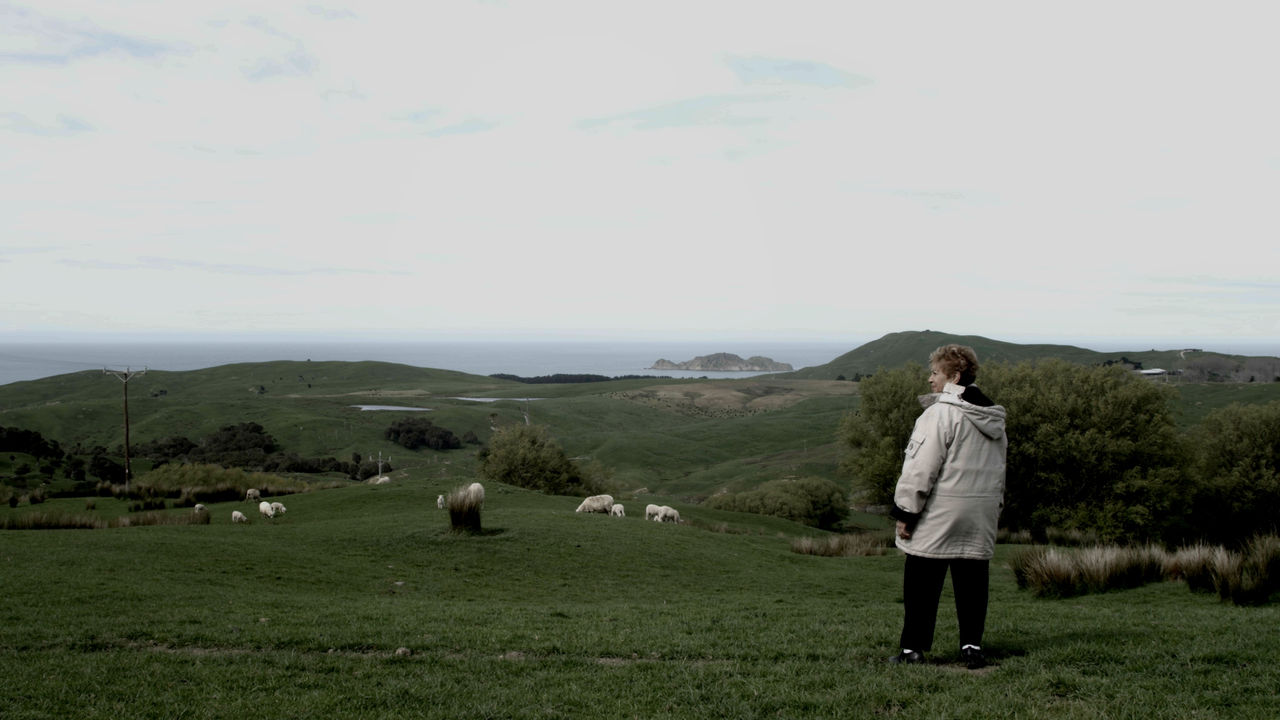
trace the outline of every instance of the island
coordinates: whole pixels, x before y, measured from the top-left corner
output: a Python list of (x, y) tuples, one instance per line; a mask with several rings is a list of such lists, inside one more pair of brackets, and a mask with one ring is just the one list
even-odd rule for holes
[(716, 353), (709, 355), (696, 357), (691, 360), (675, 363), (665, 359), (658, 359), (648, 370), (678, 370), (732, 372), (781, 372), (792, 371), (793, 367), (788, 363), (778, 362), (766, 357), (755, 356), (745, 359), (733, 353)]

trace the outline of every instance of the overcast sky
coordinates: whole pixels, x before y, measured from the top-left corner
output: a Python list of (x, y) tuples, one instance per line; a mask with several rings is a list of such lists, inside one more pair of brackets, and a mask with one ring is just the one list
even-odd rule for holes
[(805, 2), (801, 1), (221, 2), (39, 1), (0, 4), (0, 338), (242, 335), (404, 338), (486, 337), (846, 339), (925, 328), (1018, 341), (1072, 342), (1085, 339), (1271, 342), (1280, 337), (1280, 56), (1274, 2)]

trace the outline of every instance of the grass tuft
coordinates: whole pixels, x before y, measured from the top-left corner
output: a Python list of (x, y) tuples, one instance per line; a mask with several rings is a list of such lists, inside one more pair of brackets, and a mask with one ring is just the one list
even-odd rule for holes
[(882, 534), (860, 533), (853, 534), (845, 533), (821, 538), (809, 537), (796, 538), (791, 543), (791, 550), (796, 553), (829, 557), (862, 557), (884, 555), (893, 547), (892, 538)]

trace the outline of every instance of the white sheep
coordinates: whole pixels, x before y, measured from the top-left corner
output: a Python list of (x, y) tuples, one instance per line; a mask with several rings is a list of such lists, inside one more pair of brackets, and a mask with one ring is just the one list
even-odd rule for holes
[(473, 482), (467, 487), (466, 491), (471, 501), (481, 507), (483, 507), (485, 496), (485, 491), (483, 486), (477, 482)]
[(263, 518), (272, 519), (275, 514), (271, 504), (266, 501), (261, 501), (258, 506), (259, 511)]
[(437, 509), (444, 509), (445, 505), (445, 495), (438, 495), (437, 502)]
[(260, 491), (256, 488), (250, 488), (246, 490), (245, 499), (246, 502), (254, 500), (260, 500), (261, 498)]
[(610, 508), (609, 514), (614, 517), (625, 517), (625, 510), (623, 505), (619, 503), (620, 504), (615, 504)]
[(655, 504), (647, 504), (645, 512), (645, 520), (651, 520), (655, 519), (660, 515), (661, 507)]
[(272, 502), (270, 505), (271, 511), (272, 509), (274, 515), (282, 515), (286, 513), (286, 507), (282, 503), (278, 502)]
[(197, 503), (193, 508), (193, 512), (198, 513), (204, 513), (208, 512), (207, 508), (205, 505)]
[(241, 511), (237, 510), (232, 512), (231, 518), (233, 523), (248, 523), (248, 519)]
[(654, 519), (659, 522), (665, 522), (680, 523), (680, 516), (678, 511), (671, 507), (665, 505), (660, 507), (658, 517)]
[(612, 496), (606, 494), (586, 497), (574, 512), (603, 513), (609, 513), (614, 503)]

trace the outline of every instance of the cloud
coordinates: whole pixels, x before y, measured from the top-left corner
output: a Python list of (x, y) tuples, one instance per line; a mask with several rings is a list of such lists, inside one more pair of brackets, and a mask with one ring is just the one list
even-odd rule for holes
[(749, 108), (757, 107), (762, 103), (777, 101), (775, 95), (752, 95), (712, 95), (697, 97), (608, 117), (592, 118), (579, 122), (579, 128), (592, 129), (612, 125), (624, 125), (639, 130), (651, 130), (678, 127), (709, 126), (737, 126), (769, 123), (769, 117), (757, 112), (745, 112)]
[(132, 262), (114, 262), (98, 260), (85, 260), (63, 259), (57, 262), (62, 265), (79, 269), (116, 271), (123, 270), (154, 270), (167, 271), (192, 270), (218, 274), (228, 274), (240, 276), (277, 276), (294, 277), (348, 275), (409, 275), (409, 271), (395, 270), (326, 267), (304, 268), (289, 268), (227, 263), (213, 263), (201, 261), (158, 257), (142, 257)]
[(39, 123), (20, 113), (0, 113), (0, 127), (14, 132), (49, 137), (62, 137), (87, 132), (93, 129), (88, 123), (75, 117), (59, 114), (53, 123)]
[(7, 27), (0, 39), (4, 44), (21, 49), (0, 52), (0, 64), (66, 65), (79, 60), (105, 55), (122, 54), (133, 58), (150, 59), (174, 52), (174, 48), (160, 42), (105, 30), (90, 22), (82, 20), (69, 21), (48, 17), (25, 8), (7, 6), (0, 8), (0, 26)]
[(749, 85), (795, 85), (828, 88), (854, 88), (871, 84), (869, 79), (820, 62), (757, 57), (729, 57), (725, 62), (743, 83)]
[(497, 122), (476, 118), (470, 118), (457, 123), (429, 130), (425, 134), (431, 137), (439, 137), (453, 135), (471, 134), (489, 131), (499, 126)]

